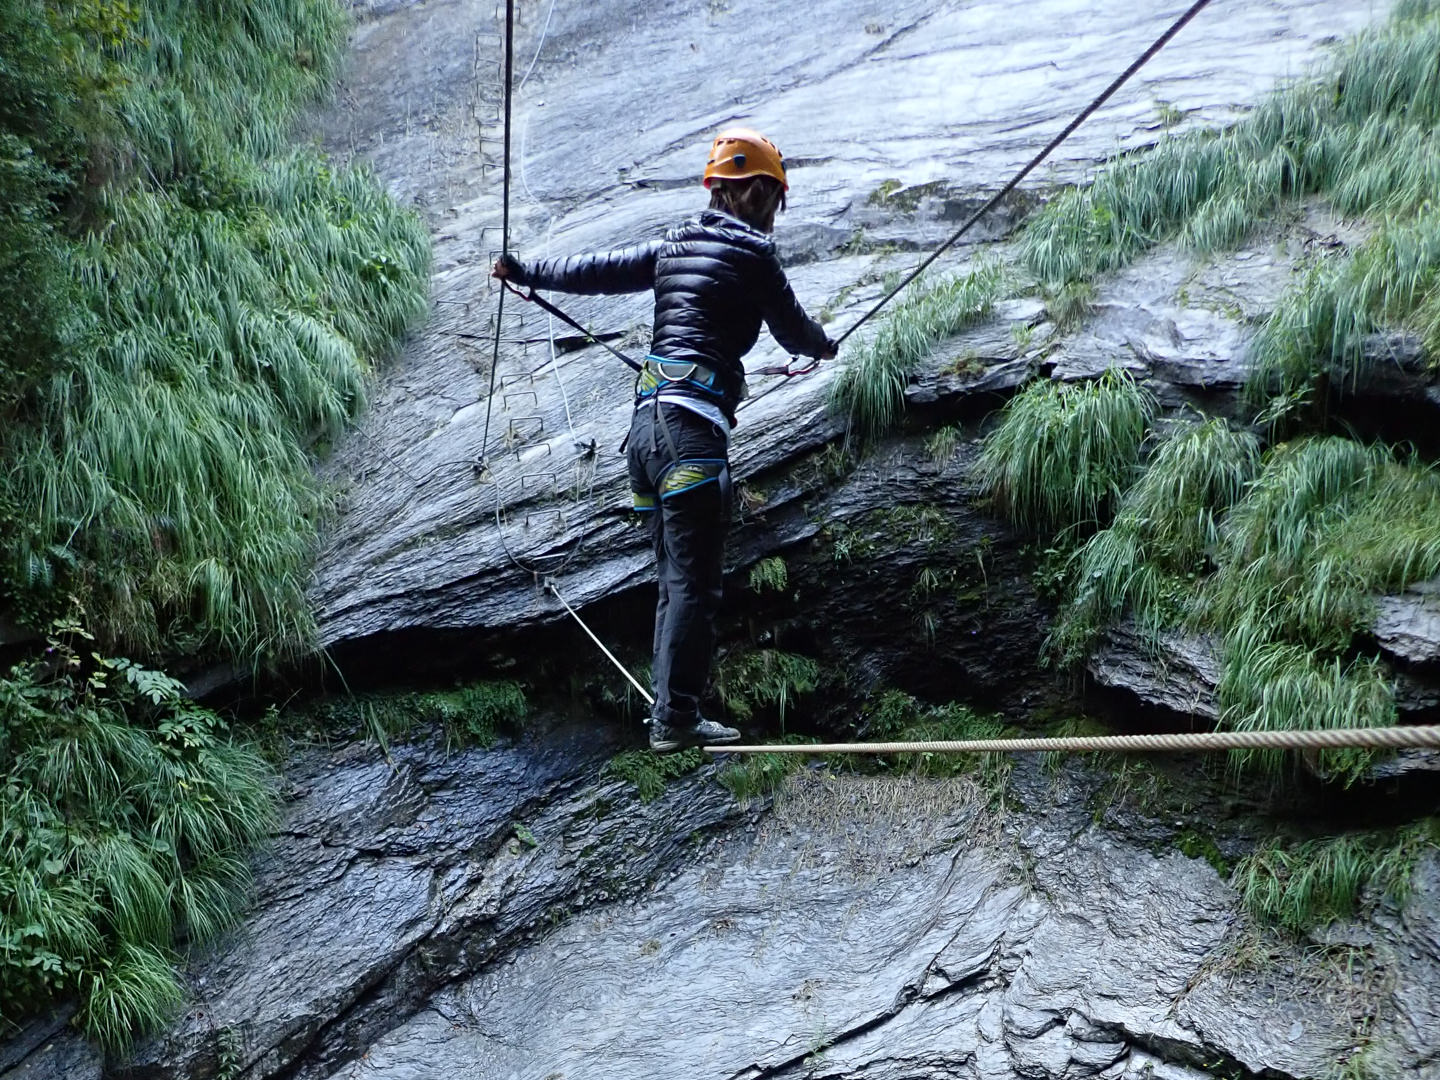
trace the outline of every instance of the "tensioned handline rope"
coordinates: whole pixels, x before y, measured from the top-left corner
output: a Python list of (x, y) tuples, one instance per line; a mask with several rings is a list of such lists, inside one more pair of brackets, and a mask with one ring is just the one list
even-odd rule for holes
[(1012, 191), (1089, 117), (1100, 107), (1208, 4), (1211, 0), (1196, 0), (1162, 35), (1064, 128), (1005, 185), (978, 210), (953, 234), (837, 339), (837, 345), (842, 343), (915, 279)]
[(709, 753), (851, 754), (1017, 752), (1162, 752), (1247, 749), (1440, 748), (1440, 726), (1400, 726), (1378, 728), (1258, 731), (1219, 731), (1186, 733), (967, 740), (820, 744), (727, 745), (703, 747)]

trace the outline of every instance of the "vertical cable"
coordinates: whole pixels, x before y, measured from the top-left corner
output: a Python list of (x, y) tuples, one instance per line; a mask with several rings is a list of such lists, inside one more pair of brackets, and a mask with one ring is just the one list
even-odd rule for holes
[[(508, 254), (509, 231), (511, 135), (513, 58), (514, 0), (506, 0), (505, 61), (503, 121), (502, 206), (502, 256)], [(481, 445), (481, 461), (485, 461), (498, 365), (502, 318), (506, 290), (502, 288), (499, 292), (494, 329), (495, 333), (485, 422)]]

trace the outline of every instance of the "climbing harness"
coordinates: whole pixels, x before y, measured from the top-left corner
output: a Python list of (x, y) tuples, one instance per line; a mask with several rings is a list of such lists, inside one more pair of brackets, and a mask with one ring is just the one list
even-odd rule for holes
[(1025, 752), (1166, 752), (1250, 749), (1281, 750), (1360, 749), (1440, 748), (1440, 726), (1397, 726), (1393, 727), (1349, 729), (1197, 732), (1188, 733), (969, 740), (820, 744), (730, 745), (703, 747), (707, 753), (849, 754)]

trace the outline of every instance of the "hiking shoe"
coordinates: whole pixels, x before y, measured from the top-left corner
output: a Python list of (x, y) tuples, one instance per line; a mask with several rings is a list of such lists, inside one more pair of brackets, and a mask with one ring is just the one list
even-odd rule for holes
[(727, 744), (738, 741), (741, 737), (741, 731), (701, 717), (692, 725), (671, 725), (653, 717), (650, 722), (649, 744), (652, 751), (659, 753), (666, 753), (694, 746)]

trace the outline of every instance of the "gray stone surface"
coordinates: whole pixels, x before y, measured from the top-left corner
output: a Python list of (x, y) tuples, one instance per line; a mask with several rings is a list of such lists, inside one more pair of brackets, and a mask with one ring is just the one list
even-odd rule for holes
[[(792, 204), (776, 233), (801, 300), (815, 312), (828, 303), (841, 329), (876, 298), (881, 273), (907, 267), (1026, 159), (1180, 11), (1180, 4), (935, 3), (820, 0), (805, 6), (805, 35), (786, 34), (773, 6), (760, 0), (673, 0), (644, 7), (521, 3), (517, 30), (512, 203), (514, 246), (527, 257), (615, 245), (657, 232), (704, 201), (695, 178), (712, 132), (729, 122), (748, 122), (773, 134), (791, 162)], [(593, 346), (551, 357), (547, 317), (509, 302), (486, 442), (490, 334), (497, 296), (485, 277), (500, 225), (500, 10), (487, 0), (428, 0), (422, 3), (361, 2), (350, 73), (335, 107), (315, 125), (331, 149), (368, 159), (394, 192), (426, 213), (436, 235), (433, 318), (377, 387), (374, 408), (329, 466), (348, 493), (321, 556), (313, 594), (324, 643), (334, 647), (401, 634), (525, 626), (564, 618), (559, 606), (534, 588), (535, 575), (564, 570), (568, 599), (580, 606), (631, 588), (647, 575), (644, 541), (623, 524), (624, 465), (614, 450), (626, 427), (630, 381), (618, 363)], [(1163, 100), (1183, 114), (1182, 127), (1224, 121), (1339, 37), (1382, 15), (1386, 4), (1307, 0), (1204, 13), (1069, 141), (1027, 190), (1081, 178), (1099, 157), (1158, 137)], [(1177, 303), (1115, 300), (1115, 325), (1069, 346), (1056, 362), (1065, 378), (1107, 361), (1115, 343), (1183, 388), (1234, 385), (1241, 328), (1201, 302)], [(1032, 373), (1049, 329), (1033, 333), (1028, 354), (1015, 344), (1036, 315), (1015, 309), (942, 351), (919, 375), (909, 397), (938, 420), (966, 407), (988, 409)], [(736, 437), (736, 474), (763, 483), (797, 456), (835, 440), (842, 429), (823, 409), (835, 365), (799, 381), (759, 380)], [(569, 298), (565, 304), (583, 323), (621, 333), (626, 349), (643, 350), (649, 299)], [(1244, 295), (1283, 272), (1283, 261), (1261, 255), (1216, 283)], [(1189, 263), (1176, 256), (1136, 272), (1142, 281), (1183, 280)], [(974, 235), (983, 243), (1007, 232), (1021, 209), (1011, 205)], [(983, 361), (965, 378), (943, 374), (959, 358)], [(766, 337), (750, 365), (782, 360)], [(941, 260), (940, 272), (963, 265), (973, 244)]]
[(311, 759), (260, 879), (259, 905), (240, 934), (191, 966), (194, 1001), (175, 1028), (105, 1076), (205, 1079), (217, 1075), (219, 1047), (230, 1047), (243, 1080), (598, 1077), (901, 1080), (928, 1077), (1198, 1080), (1220, 1061), (1265, 1078), (1321, 1077), (1356, 1048), (1358, 1021), (1367, 1016), (1371, 1042), (1408, 1075), (1432, 1076), (1440, 1030), (1434, 1023), (1436, 866), (1426, 861), (1407, 905), (1339, 935), (1379, 948), (1387, 981), (1366, 998), (1343, 992), (1303, 944), (1274, 939), (1259, 970), (1238, 961), (1237, 936), (1245, 927), (1234, 893), (1209, 864), (1141, 840), (1157, 823), (1114, 808), (1098, 826), (1091, 802), (1104, 778), (1071, 768), (1053, 776), (1030, 758), (1019, 762), (1003, 812), (971, 781), (805, 774), (774, 802), (741, 806), (715, 783), (715, 765), (674, 783), (650, 805), (596, 768), (604, 749), (554, 731), (523, 745), (449, 755), (427, 744), (396, 747), (391, 762), (359, 747)]
[(4, 1080), (102, 1080), (104, 1060), (100, 1052), (67, 1026), (75, 1011), (72, 1004), (51, 1015), (34, 1019), (0, 1047), (0, 1077)]
[(1208, 636), (1166, 631), (1155, 642), (1127, 620), (1111, 628), (1086, 662), (1086, 669), (1099, 685), (1132, 692), (1141, 702), (1212, 725), (1220, 718), (1215, 693), (1221, 674), (1221, 663), (1216, 643)]
[[(1427, 857), (1405, 907), (1346, 930), (1384, 949), (1384, 982), (1365, 998), (1338, 992), (1304, 945), (1274, 941), (1263, 974), (1237, 963), (1238, 899), (1212, 868), (1149, 840), (1157, 826), (1094, 811), (1098, 778), (1020, 763), (1009, 804), (997, 811), (967, 782), (809, 778), (775, 804), (737, 805), (706, 767), (646, 805), (603, 771), (619, 733), (558, 725), (487, 752), (416, 745), (316, 753), (295, 764), (285, 826), (259, 867), (255, 910), (243, 927), (190, 965), (191, 1003), (175, 1025), (103, 1074), (126, 1080), (212, 1080), (233, 1055), (227, 1080), (655, 1078), (818, 1080), (1199, 1080), (1210, 1075), (1298, 1079), (1326, 1075), (1359, 1049), (1358, 1021), (1390, 1075), (1439, 1078), (1440, 867)], [(714, 129), (739, 120), (772, 132), (793, 163), (794, 199), (778, 235), (800, 297), (842, 329), (880, 295), (882, 274), (905, 266), (1037, 148), (1182, 5), (816, 0), (797, 35), (761, 0), (570, 5), (526, 0), (517, 44), (515, 246), (528, 256), (606, 246), (653, 233), (700, 202), (695, 168)], [(332, 149), (364, 158), (431, 222), (437, 240), (433, 318), (380, 380), (373, 409), (326, 467), (346, 493), (313, 585), (324, 643), (336, 648), (422, 631), (513, 631), (564, 617), (534, 580), (564, 564), (567, 599), (579, 607), (627, 593), (648, 577), (649, 552), (628, 524), (618, 443), (628, 414), (628, 379), (599, 349), (576, 348), (538, 312), (508, 303), (487, 443), (483, 442), (495, 295), (484, 278), (499, 224), (498, 7), (487, 0), (360, 0), (348, 84), (316, 129)], [(740, 567), (772, 552), (830, 561), (827, 577), (796, 575), (807, 627), (836, 655), (863, 656), (858, 685), (910, 675), (1000, 695), (1044, 630), (1012, 539), (973, 506), (972, 441), (930, 462), (915, 437), (884, 449), (842, 480), (809, 483), (795, 465), (843, 434), (823, 406), (836, 366), (799, 381), (758, 380), (735, 441), (736, 472), (765, 496), (738, 526), (731, 555)], [(1163, 249), (1101, 287), (1096, 314), (1078, 334), (1059, 335), (1032, 298), (1004, 303), (993, 320), (942, 346), (905, 391), (909, 408), (939, 422), (989, 408), (1038, 371), (1076, 379), (1117, 361), (1147, 373), (1175, 404), (1239, 385), (1248, 330), (1280, 293), (1295, 253), (1271, 237), (1213, 264)], [(1338, 37), (1383, 14), (1385, 3), (1268, 0), (1203, 16), (1083, 130), (1034, 186), (1081, 178), (1099, 156), (1155, 138), (1162, 99), (1195, 124), (1223, 121)], [(911, 611), (878, 611), (876, 597), (905, 596), (926, 558), (918, 541), (876, 566), (822, 550), (831, 526), (882, 535), (874, 511), (920, 503), (941, 508), (977, 581), (929, 647), (896, 640)], [(1178, 637), (1165, 664), (1144, 657), (1117, 635), (1094, 671), (1158, 705), (1204, 716), (1214, 660)], [(99, 1059), (72, 1038), (45, 1036), (4, 1059), (4, 1080), (100, 1076)], [(644, 297), (575, 299), (565, 306), (633, 351), (644, 347), (649, 301)], [(983, 245), (1005, 235), (1023, 199), (976, 234)], [(941, 267), (961, 268), (978, 245), (963, 245)], [(782, 359), (764, 343), (751, 366)], [(892, 177), (902, 189), (870, 199)]]
[(1432, 581), (1412, 587), (1403, 594), (1380, 598), (1378, 615), (1374, 627), (1376, 639), (1387, 652), (1411, 664), (1433, 666), (1440, 664), (1440, 582)]

